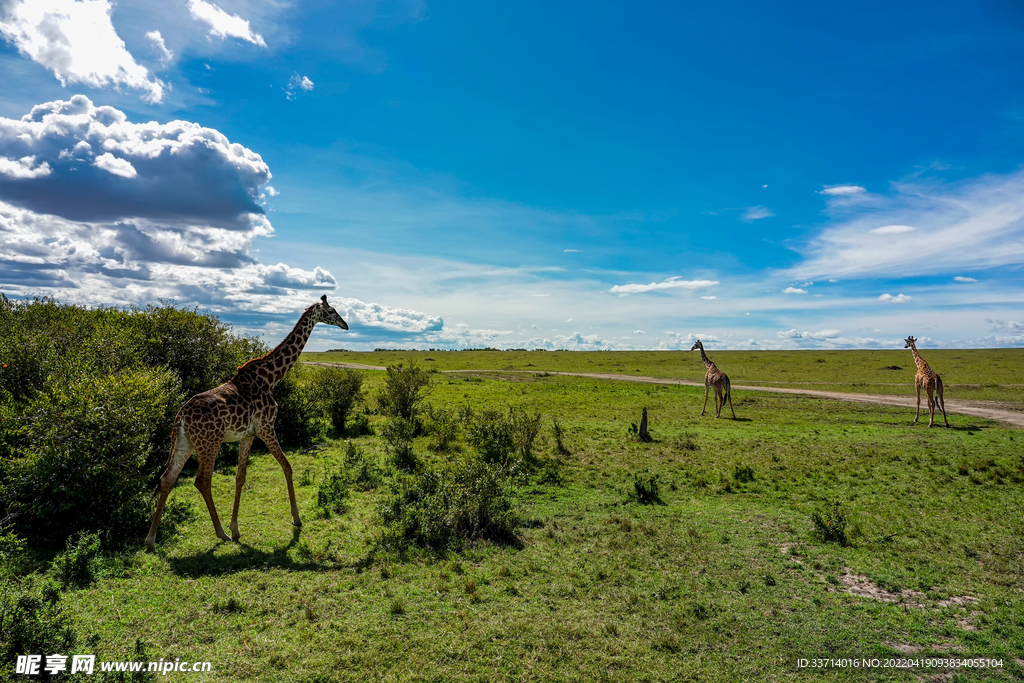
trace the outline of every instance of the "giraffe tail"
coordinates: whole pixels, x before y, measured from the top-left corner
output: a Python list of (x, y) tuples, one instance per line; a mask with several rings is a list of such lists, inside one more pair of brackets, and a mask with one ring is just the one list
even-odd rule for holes
[(174, 460), (179, 443), (182, 445), (188, 444), (191, 452), (191, 443), (185, 429), (182, 414), (180, 410), (176, 415), (173, 421), (171, 433), (171, 441), (168, 459), (165, 468), (170, 466)]

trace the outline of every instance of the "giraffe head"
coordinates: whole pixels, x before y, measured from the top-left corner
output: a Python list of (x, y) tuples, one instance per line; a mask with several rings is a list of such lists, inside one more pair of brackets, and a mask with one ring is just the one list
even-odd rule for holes
[(917, 341), (913, 336), (909, 336), (908, 338), (904, 340), (905, 342), (905, 349), (914, 347), (915, 342)]
[(349, 326), (346, 322), (328, 302), (326, 295), (323, 295), (320, 302), (316, 304), (312, 307), (314, 323), (323, 323), (337, 326), (344, 330), (348, 330)]
[(703, 349), (702, 341), (698, 339), (691, 348), (690, 351), (692, 351), (698, 349), (698, 348)]

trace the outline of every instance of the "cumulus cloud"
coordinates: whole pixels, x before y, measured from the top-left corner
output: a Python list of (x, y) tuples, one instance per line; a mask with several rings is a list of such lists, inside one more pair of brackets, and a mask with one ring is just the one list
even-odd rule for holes
[(807, 290), (800, 288), (790, 286), (784, 289), (783, 292), (785, 294), (806, 294)]
[(763, 206), (756, 206), (752, 207), (748, 207), (744, 212), (741, 219), (748, 222), (774, 216), (775, 215), (771, 210)]
[(830, 196), (845, 196), (859, 194), (866, 192), (864, 187), (856, 185), (836, 185), (834, 186), (826, 186), (818, 193)]
[(0, 174), (1, 174), (13, 179), (29, 179), (43, 177), (49, 175), (52, 171), (51, 167), (45, 161), (37, 165), (35, 156), (26, 156), (19, 159), (13, 159), (0, 156)]
[(895, 297), (888, 293), (886, 293), (879, 296), (878, 299), (879, 301), (891, 303), (903, 303), (908, 302), (913, 300), (912, 296), (905, 295), (901, 293)]
[[(1005, 175), (988, 175), (955, 183), (917, 181), (896, 183), (888, 196), (875, 196), (873, 206), (850, 206), (845, 215), (831, 222), (802, 249), (804, 261), (785, 272), (790, 277), (841, 277), (848, 278), (890, 277), (894, 272), (904, 277), (939, 275), (970, 269), (985, 269), (1018, 264), (1024, 260), (1024, 171)], [(879, 248), (879, 234), (885, 236), (884, 249)]]
[(144, 100), (157, 103), (163, 99), (164, 84), (133, 58), (116, 32), (111, 21), (111, 0), (7, 0), (0, 3), (0, 34), (17, 48), (21, 54), (53, 72), (62, 85), (80, 83), (95, 88), (124, 86), (142, 91)]
[[(20, 120), (0, 118), (0, 271), (5, 292), (13, 296), (47, 293), (70, 303), (127, 305), (169, 298), (218, 311), (245, 311), (289, 315), (308, 306), (313, 292), (332, 291), (338, 282), (326, 268), (301, 269), (284, 264), (262, 265), (251, 255), (253, 240), (273, 235), (273, 227), (255, 200), (272, 175), (260, 156), (215, 131), (187, 122), (133, 124), (124, 113), (110, 107), (95, 107), (89, 99), (78, 95), (70, 100), (41, 104)], [(392, 313), (386, 307), (352, 300), (346, 303), (365, 324), (398, 329), (430, 329), (434, 322), (401, 322), (403, 318), (423, 321), (423, 314)]]
[(306, 92), (312, 91), (315, 87), (313, 82), (306, 76), (301, 76), (296, 72), (291, 78), (286, 89), (287, 98), (291, 100), (295, 99), (296, 95), (296, 90), (300, 90)]
[(188, 0), (188, 9), (193, 18), (204, 23), (209, 26), (209, 34), (223, 39), (231, 37), (247, 41), (261, 47), (267, 47), (262, 36), (251, 29), (250, 22), (237, 15), (228, 14), (218, 6), (203, 0)]
[(145, 37), (152, 43), (160, 58), (161, 62), (166, 63), (171, 62), (174, 57), (173, 52), (167, 48), (161, 32), (156, 30), (145, 33)]
[(955, 276), (953, 281), (968, 283), (974, 283), (979, 281), (977, 279), (963, 276), (962, 276)]
[(9, 164), (3, 164), (7, 171), (0, 175), (0, 200), (41, 213), (54, 214), (71, 220), (98, 221), (143, 217), (177, 223), (197, 220), (220, 227), (248, 230), (264, 211), (259, 205), (259, 188), (271, 180), (270, 170), (259, 155), (228, 139), (221, 132), (186, 121), (131, 123), (122, 111), (108, 106), (97, 107), (83, 94), (71, 98), (38, 105), (20, 120), (0, 118), (0, 158), (20, 160), (22, 168), (41, 169), (31, 178), (12, 176)]
[(612, 293), (629, 294), (679, 288), (693, 290), (718, 285), (720, 281), (702, 280), (681, 280), (679, 275), (667, 279), (659, 283), (652, 283), (644, 285), (640, 284), (635, 284), (615, 285), (609, 291)]

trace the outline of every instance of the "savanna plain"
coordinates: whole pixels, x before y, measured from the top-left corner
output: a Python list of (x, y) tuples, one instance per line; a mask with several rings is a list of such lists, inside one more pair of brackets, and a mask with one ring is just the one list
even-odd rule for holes
[[(733, 389), (734, 421), (727, 406), (716, 420), (713, 394), (702, 417), (703, 387), (652, 384), (554, 374), (560, 372), (611, 373), (702, 381), (704, 369), (696, 352), (403, 351), (304, 353), (294, 373), (312, 373), (316, 363), (415, 368), (429, 380), (418, 408), (421, 423), (405, 436), (395, 434), (377, 399), (389, 377), (384, 370), (360, 370), (362, 391), (343, 430), (322, 433), (313, 447), (288, 449), (304, 526), (293, 529), (282, 468), (265, 450), (252, 454), (241, 502), (239, 543), (219, 541), (194, 487), (194, 459), (180, 477), (154, 555), (137, 546), (94, 556), (90, 580), (63, 597), (85, 649), (104, 659), (173, 658), (213, 662), (209, 673), (170, 674), (181, 681), (515, 680), (729, 681), (744, 680), (1024, 680), (1024, 450), (1019, 427), (950, 412), (950, 428), (928, 428), (926, 404), (916, 425), (913, 409)], [(503, 534), (470, 534), (457, 543), (432, 543), (429, 529), (395, 526), (396, 517), (415, 508), (408, 477), (484, 456), (489, 443), (479, 430), (482, 416), (536, 427), (531, 444), (488, 459), (502, 470)], [(714, 352), (707, 353), (734, 383), (913, 396), (914, 364), (908, 351)], [(993, 402), (1008, 410), (1024, 410), (1024, 350), (939, 351), (920, 349), (946, 383), (946, 398)], [(1001, 658), (1002, 668), (799, 668), (798, 659), (944, 659)], [(235, 465), (229, 453), (219, 458), (212, 489), (222, 520), (229, 516), (235, 490)], [(650, 441), (637, 438), (642, 409), (647, 408)]]

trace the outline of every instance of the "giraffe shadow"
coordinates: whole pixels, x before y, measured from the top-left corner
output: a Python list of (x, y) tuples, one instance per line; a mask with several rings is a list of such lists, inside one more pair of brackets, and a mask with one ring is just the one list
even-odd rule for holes
[[(291, 541), (270, 551), (259, 549), (241, 542), (219, 541), (207, 550), (187, 555), (166, 558), (171, 572), (178, 576), (192, 578), (224, 575), (256, 569), (284, 569), (292, 571), (320, 571), (350, 567), (357, 567), (365, 565), (365, 559), (361, 558), (350, 562), (338, 561), (327, 558), (319, 558), (309, 553), (300, 553), (301, 559), (294, 558), (289, 552), (298, 544), (301, 534), (301, 527), (294, 527)], [(215, 555), (216, 551), (226, 545), (236, 545), (240, 551), (227, 555)]]

